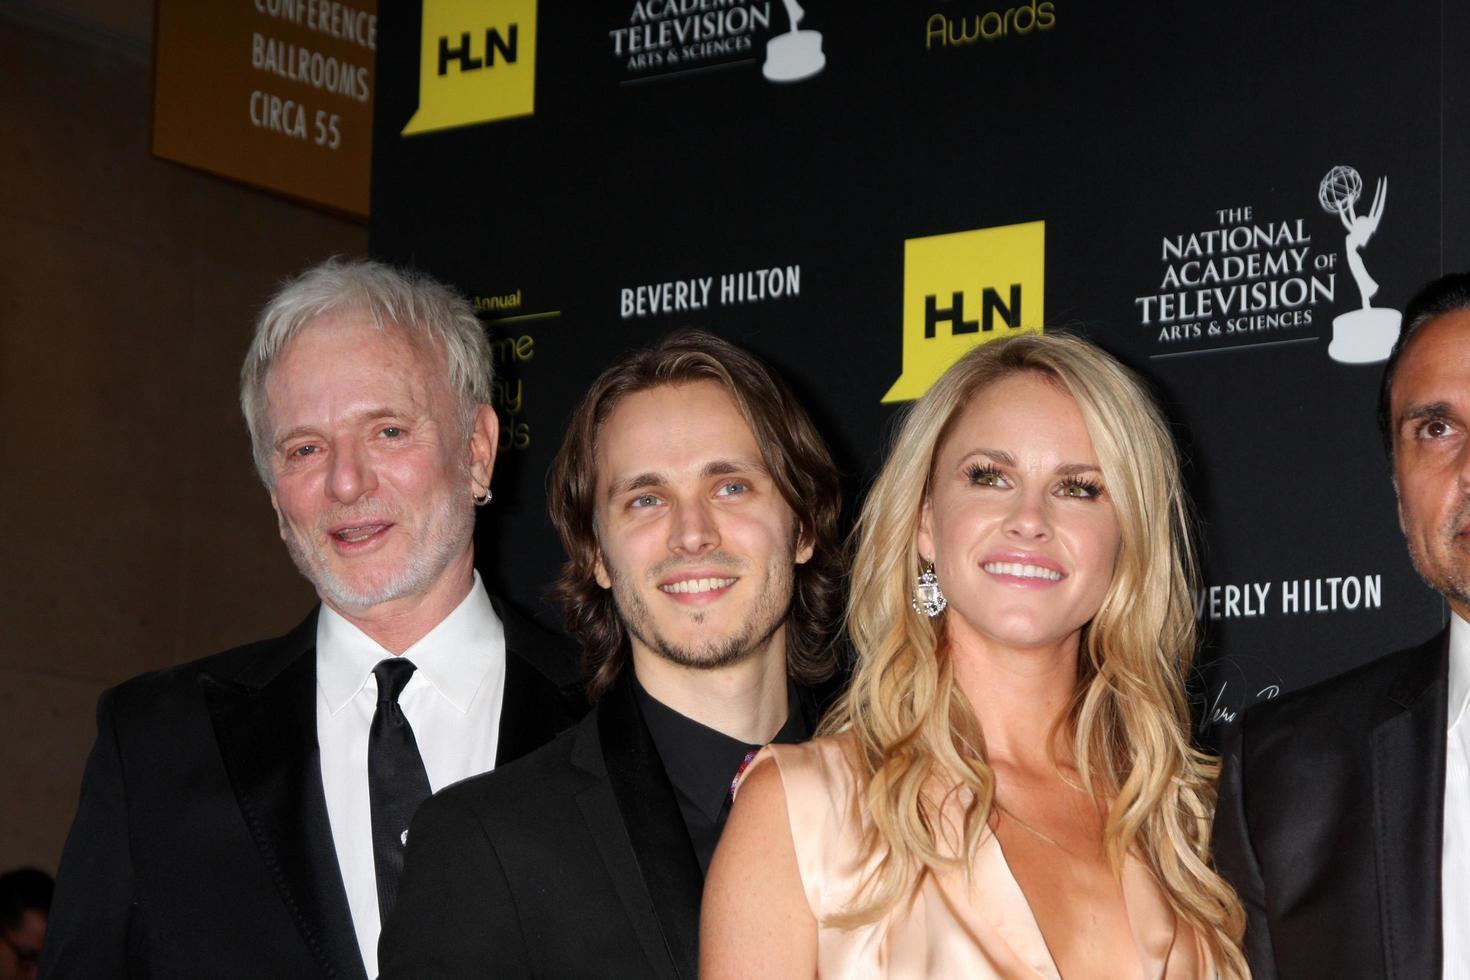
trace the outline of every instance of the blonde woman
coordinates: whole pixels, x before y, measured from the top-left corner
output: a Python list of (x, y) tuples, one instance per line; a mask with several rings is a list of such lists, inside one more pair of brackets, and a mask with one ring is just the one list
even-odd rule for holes
[(1237, 978), (1249, 975), (1238, 946), (1245, 922), (1239, 900), (1210, 864), (1208, 845), (1216, 766), (1191, 746), (1183, 681), (1194, 646), (1192, 558), (1176, 451), (1158, 410), (1137, 380), (1109, 356), (1076, 337), (1024, 336), (979, 346), (950, 369), (907, 417), (860, 515), (848, 624), (859, 658), (851, 689), (810, 744), (767, 748), (748, 769), (708, 878), (702, 914), (702, 977), (726, 977)]

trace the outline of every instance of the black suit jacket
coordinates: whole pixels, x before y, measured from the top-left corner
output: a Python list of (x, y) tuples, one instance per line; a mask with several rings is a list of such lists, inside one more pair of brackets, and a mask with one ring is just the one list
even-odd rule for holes
[[(103, 694), (98, 707), (98, 736), (84, 775), (80, 805), (65, 847), (41, 967), (44, 977), (365, 978), (327, 817), (316, 739), (316, 611), (289, 634), (131, 680)], [(545, 633), (497, 600), (492, 600), (505, 628), (507, 670), (496, 764), (529, 752), (574, 722), (578, 712), (575, 654), (568, 642)]]
[(1248, 916), (1246, 951), (1256, 980), (1333, 977), (1421, 980), (1441, 975), (1441, 854), (1445, 768), (1448, 651), (1446, 632), (1423, 644), (1248, 712), (1226, 746), (1215, 828), (1216, 865), (1238, 890)]
[[(640, 977), (693, 980), (697, 969), (698, 914), (704, 881), (673, 790), (636, 702), (632, 684), (624, 677), (577, 727), (518, 763), (449, 787), (424, 804), (412, 824), (398, 902), (379, 943), (382, 980), (451, 977)], [(814, 726), (819, 703), (803, 691), (802, 707)]]

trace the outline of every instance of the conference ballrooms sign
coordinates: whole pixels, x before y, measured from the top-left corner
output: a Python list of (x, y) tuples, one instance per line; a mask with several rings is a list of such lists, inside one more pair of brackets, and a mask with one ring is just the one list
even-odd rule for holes
[(380, 33), (372, 250), (385, 259), (419, 263), (472, 294), (495, 341), (503, 431), (495, 504), (482, 520), (484, 571), (499, 590), (535, 605), (561, 558), (544, 514), (544, 476), (572, 404), (612, 355), (684, 324), (709, 328), (756, 349), (791, 378), (833, 443), (856, 499), (879, 463), (894, 415), (970, 345), (1027, 330), (1077, 329), (1140, 370), (1159, 390), (1175, 423), (1201, 517), (1205, 581), (1196, 601), (1210, 663), (1198, 684), (1202, 727), (1233, 719), (1245, 705), (1338, 672), (1431, 632), (1443, 619), (1442, 603), (1413, 576), (1396, 526), (1394, 497), (1372, 419), (1377, 380), (1406, 295), (1441, 269), (1470, 267), (1466, 173), (1465, 67), (1440, 55), (1468, 36), (1464, 15), (1430, 3), (1341, 2), (1328, 11), (1259, 1), (1233, 5), (911, 2), (636, 0), (591, 5), (520, 1), (467, 5), (427, 0), (385, 11)]
[(373, 117), (373, 65), (378, 36), (376, 0), (238, 0), (232, 3), (202, 3), (197, 0), (159, 0), (156, 20), (154, 117), (152, 151), (157, 155), (274, 192), (359, 217), (367, 217)]

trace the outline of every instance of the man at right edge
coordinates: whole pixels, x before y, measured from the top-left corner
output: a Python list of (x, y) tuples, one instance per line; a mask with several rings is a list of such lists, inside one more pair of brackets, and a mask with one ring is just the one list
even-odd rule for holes
[(1448, 627), (1424, 643), (1248, 712), (1225, 751), (1215, 835), (1217, 867), (1236, 887), (1247, 911), (1246, 952), (1255, 978), (1470, 978), (1470, 719), (1465, 718), (1470, 692), (1470, 272), (1429, 283), (1410, 303), (1380, 387), (1379, 421), (1392, 462), (1399, 517), (1415, 567), (1426, 583), (1444, 596), (1452, 613)]

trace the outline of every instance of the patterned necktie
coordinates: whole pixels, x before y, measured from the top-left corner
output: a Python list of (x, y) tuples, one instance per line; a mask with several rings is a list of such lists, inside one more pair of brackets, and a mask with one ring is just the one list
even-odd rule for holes
[(378, 700), (369, 735), (368, 754), (368, 772), (373, 848), (381, 921), (386, 923), (395, 902), (399, 876), (402, 870), (409, 823), (418, 806), (430, 795), (430, 786), (412, 729), (399, 704), (399, 696), (417, 667), (411, 662), (398, 657), (379, 662), (372, 672), (377, 681)]

